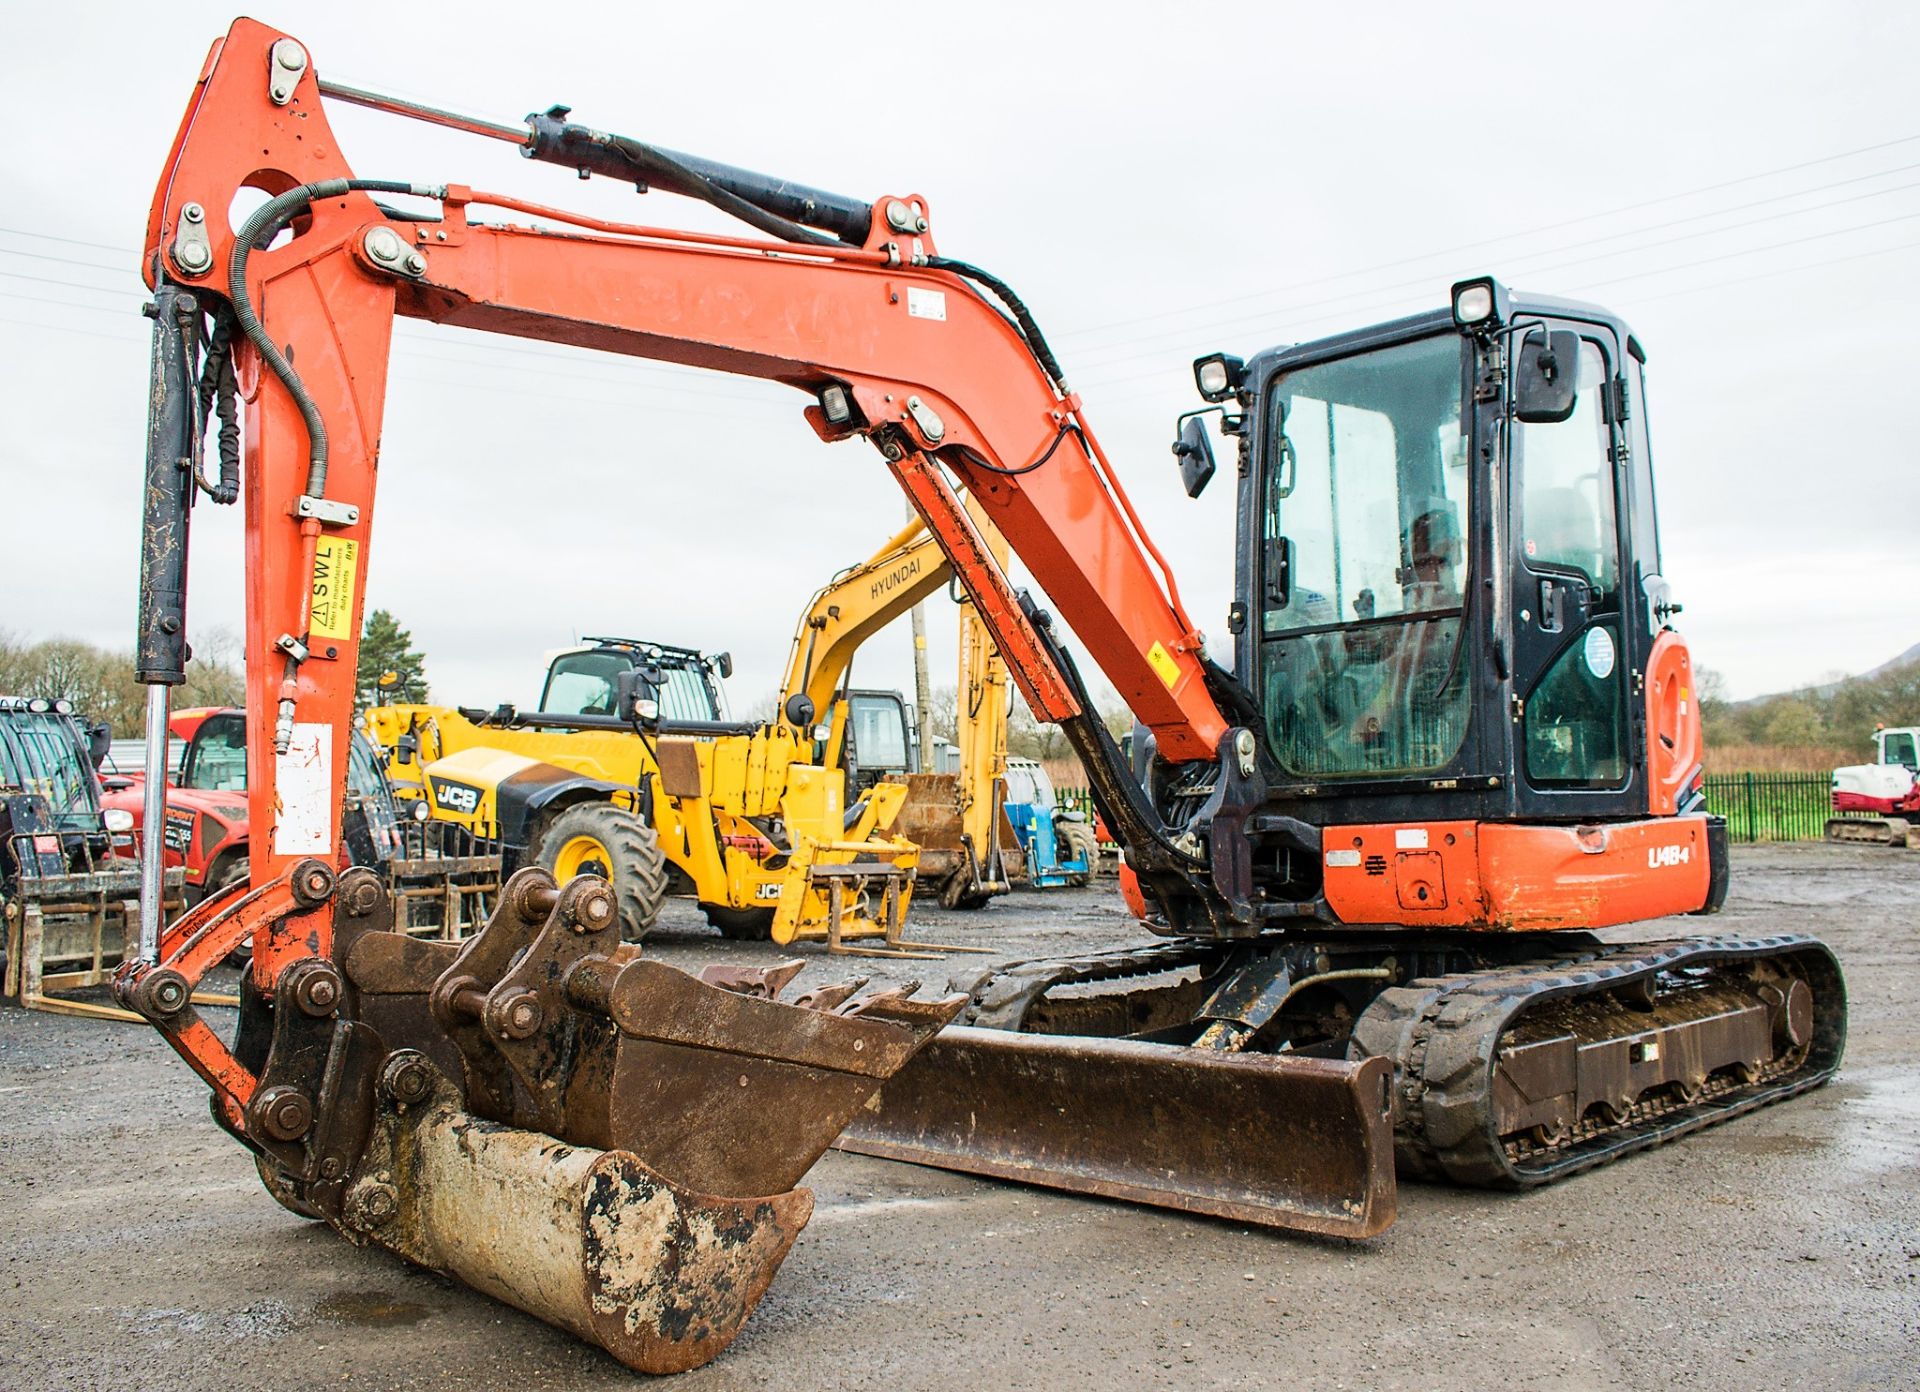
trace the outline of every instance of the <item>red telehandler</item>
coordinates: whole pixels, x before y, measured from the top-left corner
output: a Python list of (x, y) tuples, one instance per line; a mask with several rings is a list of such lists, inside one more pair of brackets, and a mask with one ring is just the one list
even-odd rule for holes
[[(1367, 1236), (1393, 1219), (1394, 1169), (1521, 1186), (1567, 1174), (1824, 1082), (1843, 1048), (1845, 995), (1833, 955), (1810, 937), (1601, 945), (1589, 929), (1718, 906), (1727, 881), (1725, 828), (1701, 809), (1699, 712), (1658, 562), (1639, 343), (1604, 310), (1512, 295), (1489, 278), (1456, 285), (1448, 308), (1309, 345), (1197, 362), (1196, 383), (1239, 453), (1233, 661), (1213, 660), (1032, 314), (1004, 281), (939, 251), (924, 196), (842, 197), (573, 124), (562, 107), (502, 127), (322, 80), (297, 40), (242, 19), (209, 55), (159, 185), (144, 242), (155, 317), (139, 666), (157, 731), (183, 665), (185, 536), (202, 421), (244, 415), (243, 446), (222, 431), (221, 496), (246, 490), (249, 795), (257, 827), (249, 891), (208, 899), (162, 937), (156, 918), (117, 988), (212, 1086), (216, 1111), (285, 1204), (517, 1304), (652, 1370), (694, 1366), (725, 1347), (808, 1213), (798, 1177), (857, 1114), (849, 1143), (878, 1153), (1312, 1231)], [(1035, 716), (1060, 725), (1088, 770), (1099, 815), (1125, 849), (1133, 892), (1163, 946), (1012, 967), (941, 1003), (825, 992), (783, 1003), (784, 969), (713, 969), (700, 981), (618, 946), (605, 884), (520, 871), (482, 932), (457, 947), (400, 938), (377, 881), (332, 869), (393, 322), (395, 315), (765, 378), (794, 387), (821, 439), (869, 441), (943, 548)], [(738, 237), (611, 221), (460, 184), (356, 175), (327, 127), (326, 97), (461, 130), (573, 172), (708, 201), (754, 229)], [(1052, 615), (1011, 585), (959, 498), (980, 505), (1140, 721), (1129, 759), (1104, 729)], [(250, 933), (257, 947), (231, 1046), (189, 1004), (199, 974)], [(1191, 415), (1176, 447), (1190, 494), (1215, 470), (1204, 413)], [(623, 688), (618, 713), (645, 728), (648, 692)], [(242, 188), (266, 197), (237, 227), (225, 215)]]

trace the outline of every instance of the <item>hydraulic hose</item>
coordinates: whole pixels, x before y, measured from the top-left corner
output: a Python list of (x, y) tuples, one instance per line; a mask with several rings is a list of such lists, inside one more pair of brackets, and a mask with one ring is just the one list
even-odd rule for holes
[(1030, 310), (1012, 289), (1003, 281), (972, 264), (951, 258), (936, 256), (926, 259), (929, 268), (949, 271), (984, 286), (1005, 304), (1034, 357), (1056, 387), (1064, 393), (1067, 389), (1065, 375)]
[(237, 382), (232, 362), (232, 337), (234, 322), (231, 312), (216, 308), (212, 313), (213, 325), (198, 384), (199, 420), (202, 434), (208, 420), (217, 415), (219, 426), (217, 441), (219, 479), (209, 487), (196, 471), (196, 481), (215, 504), (230, 505), (238, 499), (240, 483), (240, 441), (237, 402)]
[(320, 411), (290, 363), (265, 330), (251, 302), (246, 283), (246, 268), (252, 251), (270, 241), (287, 222), (318, 199), (331, 198), (352, 191), (414, 195), (438, 199), (444, 197), (444, 188), (393, 181), (333, 179), (299, 186), (273, 198), (256, 210), (237, 232), (229, 267), (228, 292), (239, 328), (294, 399), (309, 432), (309, 472), (305, 494), (316, 499), (324, 496), (328, 462), (328, 437)]

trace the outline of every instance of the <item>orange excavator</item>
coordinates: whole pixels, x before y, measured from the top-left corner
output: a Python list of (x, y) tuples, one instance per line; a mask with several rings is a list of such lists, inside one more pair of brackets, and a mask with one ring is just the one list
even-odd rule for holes
[[(926, 197), (847, 198), (574, 124), (561, 106), (504, 127), (324, 80), (297, 39), (241, 19), (207, 58), (158, 187), (144, 243), (155, 314), (138, 666), (156, 730), (184, 664), (187, 505), (245, 494), (250, 803), (259, 828), (249, 883), (208, 899), (164, 932), (150, 891), (140, 952), (116, 986), (211, 1086), (216, 1119), (251, 1151), (280, 1202), (540, 1315), (651, 1371), (696, 1366), (731, 1340), (808, 1215), (800, 1174), (857, 1117), (841, 1144), (902, 1158), (1310, 1231), (1368, 1236), (1392, 1221), (1395, 1170), (1512, 1187), (1563, 1176), (1821, 1083), (1838, 1067), (1846, 1013), (1839, 966), (1811, 937), (1600, 944), (1592, 929), (1718, 906), (1728, 874), (1725, 828), (1703, 810), (1694, 680), (1659, 565), (1639, 342), (1608, 312), (1464, 281), (1444, 309), (1316, 343), (1195, 363), (1204, 408), (1183, 419), (1175, 454), (1190, 494), (1215, 472), (1209, 415), (1236, 445), (1237, 577), (1230, 662), (1212, 656), (1031, 312), (1003, 280), (939, 250)], [(828, 986), (788, 999), (789, 967), (679, 973), (618, 944), (605, 884), (521, 870), (475, 938), (441, 945), (395, 935), (381, 885), (339, 865), (339, 815), (394, 316), (765, 378), (794, 388), (818, 437), (871, 443), (943, 549), (1035, 716), (1059, 724), (1087, 768), (1100, 817), (1126, 850), (1128, 895), (1163, 945), (1002, 968), (942, 1002)], [(327, 123), (328, 99), (457, 129), (575, 173), (708, 202), (748, 225), (748, 236), (618, 222), (423, 176), (369, 179), (349, 168)], [(190, 998), (203, 973), (248, 935), (256, 946), (233, 1041), (218, 1038)], [(1140, 720), (1127, 755), (1106, 732), (1066, 645), (1067, 626)], [(1065, 620), (1012, 586), (959, 499), (964, 491), (1001, 532)], [(198, 463), (204, 428), (220, 417), (218, 478)], [(644, 726), (645, 691), (633, 689), (619, 712)], [(243, 189), (258, 207), (228, 225)]]

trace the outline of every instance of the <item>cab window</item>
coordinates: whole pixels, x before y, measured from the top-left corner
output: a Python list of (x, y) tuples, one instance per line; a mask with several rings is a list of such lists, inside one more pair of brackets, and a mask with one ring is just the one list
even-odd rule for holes
[(632, 666), (630, 659), (624, 654), (612, 652), (587, 652), (563, 655), (553, 661), (540, 707), (542, 712), (555, 714), (611, 716), (615, 714), (616, 686), (619, 676)]
[(900, 701), (889, 697), (856, 694), (850, 700), (853, 744), (860, 768), (865, 771), (882, 770), (910, 771), (904, 707)]
[(181, 786), (194, 789), (238, 792), (247, 790), (247, 758), (245, 721), (239, 716), (210, 717), (199, 727), (189, 745), (181, 778)]

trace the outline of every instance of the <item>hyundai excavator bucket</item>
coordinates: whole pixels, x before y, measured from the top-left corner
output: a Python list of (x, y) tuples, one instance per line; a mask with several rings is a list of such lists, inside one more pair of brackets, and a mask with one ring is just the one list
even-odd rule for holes
[[(854, 1112), (965, 1004), (829, 986), (789, 1004), (776, 998), (800, 967), (710, 968), (699, 978), (652, 961), (618, 940), (614, 899), (604, 880), (580, 877), (561, 889), (539, 868), (516, 873), (481, 932), (460, 943), (426, 941), (393, 931), (391, 901), (375, 875), (302, 860), (286, 880), (221, 900), (170, 929), (164, 965), (132, 964), (115, 983), (123, 1001), (153, 1022), (215, 1087), (215, 1115), (256, 1152), (267, 1189), (287, 1208), (457, 1279), (599, 1345), (632, 1369), (677, 1372), (711, 1361), (737, 1334), (811, 1215), (812, 1195), (797, 1183)], [(249, 989), (232, 1054), (217, 1045), (189, 998), (196, 977), (247, 934), (315, 942), (318, 916), (332, 914), (332, 949), (282, 968), (269, 999)]]

